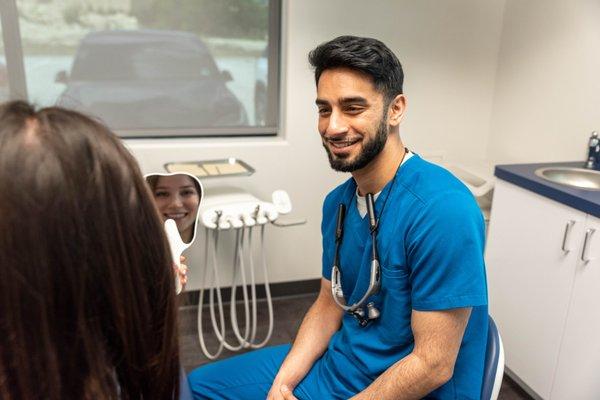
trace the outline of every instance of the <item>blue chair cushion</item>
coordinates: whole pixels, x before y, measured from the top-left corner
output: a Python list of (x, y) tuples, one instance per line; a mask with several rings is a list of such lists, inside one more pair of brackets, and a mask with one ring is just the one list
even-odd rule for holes
[(484, 400), (490, 400), (493, 391), (500, 352), (500, 342), (498, 330), (496, 325), (490, 315), (489, 320), (488, 333), (486, 355), (485, 359), (483, 381), (481, 399)]

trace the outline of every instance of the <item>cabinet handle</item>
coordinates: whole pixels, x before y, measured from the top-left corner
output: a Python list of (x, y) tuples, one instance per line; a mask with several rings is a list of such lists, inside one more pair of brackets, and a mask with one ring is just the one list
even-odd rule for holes
[(581, 255), (581, 259), (583, 262), (587, 262), (591, 260), (588, 256), (590, 240), (591, 237), (595, 231), (595, 229), (588, 229), (586, 232), (585, 236), (584, 243)]
[(571, 229), (575, 223), (575, 220), (571, 220), (566, 224), (561, 248), (565, 253), (569, 253), (570, 249), (566, 248), (568, 240), (568, 239)]

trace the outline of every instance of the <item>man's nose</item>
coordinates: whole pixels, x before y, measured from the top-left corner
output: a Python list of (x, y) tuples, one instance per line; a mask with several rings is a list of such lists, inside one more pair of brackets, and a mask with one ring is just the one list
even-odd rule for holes
[(325, 132), (327, 136), (334, 136), (344, 134), (348, 132), (348, 125), (344, 117), (343, 113), (334, 110), (332, 111), (328, 120), (328, 124)]

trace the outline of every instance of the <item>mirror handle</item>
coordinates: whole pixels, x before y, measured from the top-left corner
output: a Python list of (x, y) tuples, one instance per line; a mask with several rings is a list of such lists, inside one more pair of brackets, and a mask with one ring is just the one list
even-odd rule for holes
[[(183, 242), (180, 235), (176, 224), (173, 219), (167, 219), (164, 224), (165, 230), (170, 247), (172, 258), (173, 263), (180, 269), (180, 257), (185, 249), (186, 249), (190, 246)], [(182, 287), (178, 274), (175, 279), (176, 287), (176, 294), (181, 293)]]

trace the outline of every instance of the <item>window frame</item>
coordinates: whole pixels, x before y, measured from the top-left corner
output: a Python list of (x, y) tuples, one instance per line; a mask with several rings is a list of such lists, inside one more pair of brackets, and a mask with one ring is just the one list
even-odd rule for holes
[[(281, 52), (280, 46), (281, 42), (282, 0), (269, 0), (267, 55), (268, 68), (267, 77), (267, 109), (264, 126), (236, 126), (185, 128), (172, 128), (168, 129), (160, 128), (112, 129), (120, 138), (129, 140), (165, 138), (203, 138), (251, 136), (255, 137), (276, 136), (280, 132), (281, 114), (280, 91), (281, 85)], [(5, 0), (0, 2), (0, 20), (5, 53), (9, 92), (9, 99), (29, 101), (20, 28), (20, 23), (17, 5), (17, 0)]]

